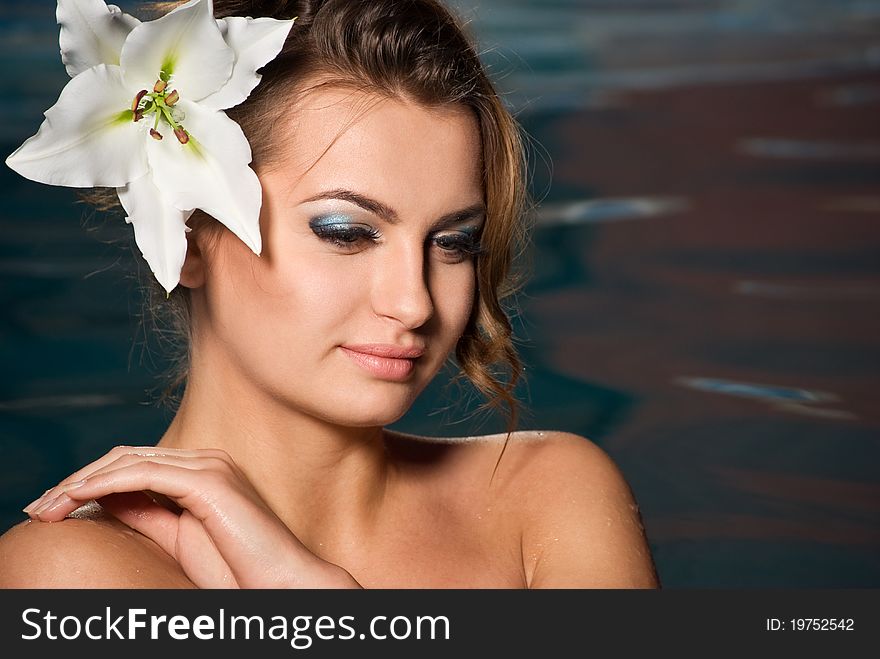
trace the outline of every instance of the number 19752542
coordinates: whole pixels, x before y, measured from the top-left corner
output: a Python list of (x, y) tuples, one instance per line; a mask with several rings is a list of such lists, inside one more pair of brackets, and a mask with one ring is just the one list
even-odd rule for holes
[(768, 631), (854, 631), (854, 618), (793, 618), (787, 619), (771, 618), (767, 618), (765, 628)]

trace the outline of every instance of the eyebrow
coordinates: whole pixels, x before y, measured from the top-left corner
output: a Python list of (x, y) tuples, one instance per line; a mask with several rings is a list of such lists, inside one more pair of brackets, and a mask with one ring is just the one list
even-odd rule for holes
[[(400, 224), (400, 217), (394, 209), (381, 202), (351, 190), (339, 188), (319, 193), (301, 202), (306, 203), (319, 200), (334, 199), (350, 202), (377, 216), (390, 224)], [(478, 218), (486, 213), (486, 205), (481, 202), (443, 215), (432, 224), (431, 229), (436, 230), (445, 228), (465, 221)]]

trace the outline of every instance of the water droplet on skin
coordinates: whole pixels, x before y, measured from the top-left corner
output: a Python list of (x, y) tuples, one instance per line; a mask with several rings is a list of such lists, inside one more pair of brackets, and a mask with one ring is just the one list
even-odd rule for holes
[(537, 432), (537, 436), (540, 437), (542, 437), (546, 434), (543, 432)]

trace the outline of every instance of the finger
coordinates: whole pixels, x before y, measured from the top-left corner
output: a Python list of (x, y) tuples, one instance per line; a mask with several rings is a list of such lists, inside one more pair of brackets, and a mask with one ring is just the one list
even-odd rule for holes
[(68, 487), (93, 474), (100, 472), (119, 460), (128, 457), (148, 459), (167, 458), (187, 458), (210, 457), (221, 460), (234, 466), (232, 460), (226, 452), (218, 449), (196, 449), (192, 450), (159, 448), (152, 446), (116, 446), (102, 457), (70, 475), (23, 509), (26, 513), (31, 514), (41, 507), (46, 508), (45, 504), (59, 497)]
[[(64, 485), (60, 485), (47, 495), (44, 502), (28, 513), (31, 517), (35, 517), (42, 521), (56, 521), (62, 519), (83, 502), (116, 493), (134, 492), (152, 489), (175, 500), (184, 497), (193, 490), (198, 490), (198, 484), (192, 482), (189, 476), (203, 471), (195, 467), (193, 462), (182, 464), (180, 460), (158, 456), (144, 458), (134, 455), (125, 455), (116, 461), (81, 480)], [(161, 474), (157, 475), (160, 467), (165, 467)], [(54, 491), (58, 492), (53, 499), (51, 496)], [(150, 487), (154, 481), (156, 486)]]
[(169, 498), (181, 508), (187, 508), (201, 519), (216, 511), (214, 497), (218, 493), (227, 500), (223, 505), (228, 506), (248, 500), (255, 505), (263, 503), (249, 485), (244, 493), (246, 481), (240, 476), (232, 463), (205, 450), (199, 457), (153, 456), (148, 457), (135, 454), (126, 454), (81, 480), (58, 486), (45, 497), (43, 503), (29, 510), (28, 514), (42, 521), (59, 521), (85, 501), (114, 493), (150, 490)]
[[(62, 519), (76, 508), (80, 502), (112, 493), (111, 491), (101, 491), (99, 495), (90, 488), (81, 488), (88, 481), (93, 481), (96, 477), (109, 474), (123, 468), (141, 464), (145, 473), (161, 464), (181, 469), (179, 483), (190, 483), (189, 488), (196, 492), (208, 492), (210, 488), (190, 479), (191, 472), (213, 472), (218, 483), (215, 490), (219, 487), (235, 489), (234, 484), (242, 485), (247, 482), (226, 453), (209, 449), (196, 452), (186, 452), (187, 457), (179, 457), (175, 455), (142, 455), (138, 453), (127, 453), (101, 468), (88, 475), (85, 479), (65, 484), (60, 484), (41, 499), (24, 509), (28, 515), (41, 521), (51, 522)], [(180, 508), (187, 507), (175, 501), (170, 492), (155, 493), (169, 500)], [(124, 485), (120, 484), (115, 492), (136, 491), (130, 483)], [(254, 501), (262, 503), (252, 488), (248, 488), (248, 496)], [(178, 489), (178, 497), (187, 491)]]
[[(236, 581), (243, 586), (256, 577), (264, 583), (306, 583), (311, 572), (325, 564), (306, 548), (261, 500), (256, 501), (242, 491), (242, 483), (216, 469), (192, 469), (193, 460), (185, 460), (190, 468), (182, 468), (170, 458), (151, 458), (91, 476), (75, 487), (71, 486), (44, 510), (38, 510), (34, 513), (40, 520), (51, 521), (60, 518), (78, 505), (71, 499), (86, 500), (118, 492), (151, 490), (168, 496), (202, 523), (216, 549), (231, 569)], [(136, 459), (127, 456), (119, 462)], [(210, 457), (200, 462), (211, 462)]]
[(23, 511), (29, 514), (46, 503), (55, 499), (62, 493), (65, 485), (79, 481), (95, 471), (114, 461), (123, 455), (140, 451), (146, 452), (151, 449), (155, 451), (157, 447), (139, 447), (122, 445), (114, 447), (107, 453), (96, 460), (86, 465), (61, 481), (55, 486), (48, 489), (38, 498), (23, 508)]
[[(46, 504), (46, 511), (40, 510), (34, 515), (43, 522), (53, 522), (62, 520), (85, 500), (96, 499), (108, 513), (137, 532), (153, 541), (178, 563), (183, 571), (194, 584), (203, 588), (233, 588), (238, 586), (231, 570), (218, 551), (201, 523), (190, 513), (178, 515), (159, 504), (141, 488), (143, 483), (134, 482), (131, 491), (103, 492), (74, 488)], [(127, 454), (111, 464), (117, 464), (136, 461), (124, 467), (130, 470), (140, 468), (154, 469), (155, 465), (146, 465), (147, 459)], [(208, 460), (189, 459), (189, 464), (184, 466), (164, 465), (185, 476), (190, 474), (193, 461), (208, 464)], [(111, 470), (109, 466), (88, 478), (118, 477), (120, 469)], [(123, 490), (118, 481), (107, 489)]]

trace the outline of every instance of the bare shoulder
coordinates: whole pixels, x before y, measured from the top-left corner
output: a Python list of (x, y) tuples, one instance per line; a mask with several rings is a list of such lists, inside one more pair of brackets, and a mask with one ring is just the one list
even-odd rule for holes
[(660, 586), (635, 497), (623, 473), (608, 453), (589, 439), (572, 433), (552, 431), (518, 433), (512, 438), (500, 463), (496, 477), (509, 496), (517, 502), (522, 534), (523, 565), (530, 588), (651, 588)]
[(557, 431), (522, 431), (470, 437), (440, 438), (395, 434), (412, 465), (418, 465), (418, 485), (440, 494), (449, 507), (460, 506), (468, 513), (479, 508), (483, 520), (490, 509), (498, 522), (492, 534), (506, 548), (514, 542), (524, 583), (530, 588), (654, 588), (660, 585), (635, 497), (621, 470), (604, 449), (581, 435)]
[[(587, 438), (569, 432), (528, 430), (519, 432), (448, 438), (393, 433), (394, 437), (403, 441), (411, 455), (416, 455), (422, 463), (445, 461), (449, 463), (449, 471), (468, 472), (472, 469), (485, 473), (487, 480), (497, 462), (498, 468), (494, 476), (498, 488), (514, 488), (531, 492), (535, 487), (550, 488), (559, 481), (560, 469), (570, 473), (571, 477), (611, 478), (623, 476), (606, 452)], [(551, 473), (553, 478), (544, 480)], [(585, 475), (584, 470), (593, 472)], [(486, 473), (487, 465), (491, 470)]]
[(11, 528), (0, 537), (0, 588), (194, 588), (171, 557), (149, 539), (100, 511), (100, 506), (90, 513), (56, 522), (24, 521)]
[(535, 488), (547, 489), (559, 482), (560, 469), (579, 471), (578, 475), (571, 473), (572, 478), (584, 477), (584, 470), (594, 470), (593, 478), (621, 476), (608, 454), (590, 440), (569, 432), (528, 430), (519, 432), (456, 437), (431, 437), (387, 431), (389, 437), (396, 441), (395, 456), (404, 455), (410, 463), (436, 468), (438, 476), (448, 483), (449, 479), (489, 483), (491, 475), (496, 492), (516, 498), (521, 494), (535, 492)]

